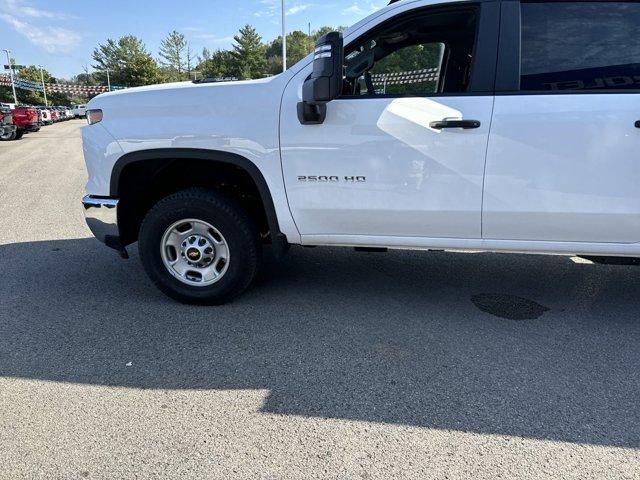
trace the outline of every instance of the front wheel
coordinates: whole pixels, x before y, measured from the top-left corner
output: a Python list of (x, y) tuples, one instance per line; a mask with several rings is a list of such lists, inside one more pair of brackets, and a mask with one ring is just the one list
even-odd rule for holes
[(169, 296), (181, 302), (192, 304), (221, 304), (227, 302), (241, 293), (250, 285), (258, 270), (261, 259), (261, 251), (258, 231), (248, 215), (236, 202), (214, 191), (203, 189), (189, 189), (167, 197), (154, 206), (146, 216), (140, 229), (139, 242), (140, 257), (147, 273), (159, 289)]

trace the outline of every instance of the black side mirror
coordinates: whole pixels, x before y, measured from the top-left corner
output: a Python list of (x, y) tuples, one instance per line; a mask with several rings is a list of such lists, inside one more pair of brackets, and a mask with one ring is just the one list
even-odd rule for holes
[(298, 104), (298, 118), (302, 124), (322, 124), (326, 117), (326, 104), (339, 96), (342, 90), (343, 78), (344, 46), (342, 32), (330, 32), (317, 40), (314, 56), (313, 71), (310, 78), (304, 82), (302, 95), (303, 101)]

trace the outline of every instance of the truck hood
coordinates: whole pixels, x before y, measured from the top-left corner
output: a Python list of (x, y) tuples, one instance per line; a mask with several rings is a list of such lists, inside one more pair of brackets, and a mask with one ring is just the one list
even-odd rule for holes
[(230, 94), (237, 94), (242, 95), (260, 90), (270, 90), (275, 83), (284, 85), (292, 75), (288, 72), (277, 76), (262, 79), (237, 81), (203, 83), (183, 82), (160, 84), (137, 87), (100, 94), (88, 102), (86, 109), (102, 108), (130, 102), (135, 103), (140, 99), (152, 97), (160, 99), (166, 99), (184, 96), (189, 97), (201, 89), (205, 89), (210, 92), (218, 92), (225, 95)]
[[(87, 126), (88, 131), (95, 132), (104, 129), (117, 141), (124, 153), (142, 149), (180, 147), (216, 149), (220, 150), (229, 149), (229, 145), (238, 143), (259, 145), (258, 150), (264, 151), (277, 148), (280, 103), (284, 89), (293, 74), (288, 72), (275, 77), (250, 81), (196, 84), (188, 82), (147, 86), (99, 95), (88, 103), (87, 109), (101, 109), (104, 115), (98, 127)], [(262, 133), (256, 142), (257, 130)]]

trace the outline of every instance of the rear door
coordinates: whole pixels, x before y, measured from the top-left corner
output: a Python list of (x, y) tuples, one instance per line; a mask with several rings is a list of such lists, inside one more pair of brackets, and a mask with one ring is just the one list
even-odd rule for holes
[(483, 238), (490, 239), (601, 243), (631, 243), (640, 241), (640, 128), (640, 5), (636, 2), (558, 2), (525, 1), (503, 3), (503, 9), (496, 97), (487, 157), (483, 213)]

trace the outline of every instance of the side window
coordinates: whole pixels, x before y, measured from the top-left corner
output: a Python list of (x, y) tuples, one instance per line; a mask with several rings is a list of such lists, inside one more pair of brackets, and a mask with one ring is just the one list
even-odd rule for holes
[(640, 3), (626, 2), (529, 2), (521, 4), (521, 66), (520, 91), (582, 91), (640, 89)]
[(465, 93), (469, 88), (476, 36), (478, 11), (476, 7), (458, 7), (419, 12), (394, 20), (363, 39), (347, 47), (345, 58), (345, 83), (342, 97), (411, 96), (427, 96), (440, 93)]
[(373, 85), (376, 94), (391, 95), (416, 96), (438, 93), (438, 82), (441, 76), (445, 47), (444, 43), (438, 42), (410, 46), (402, 48), (390, 54), (374, 64), (373, 68), (369, 71)]

